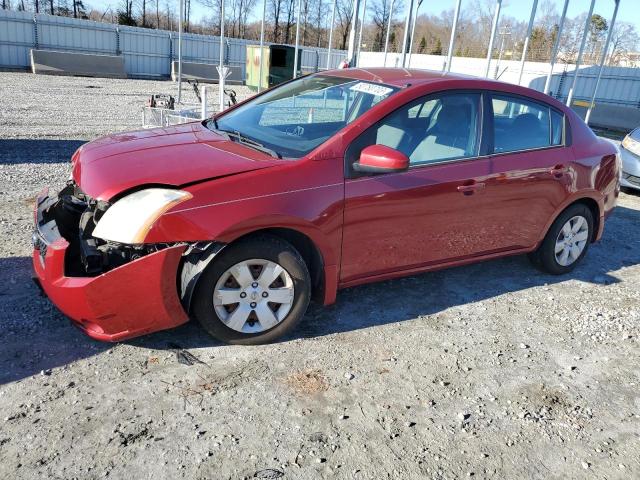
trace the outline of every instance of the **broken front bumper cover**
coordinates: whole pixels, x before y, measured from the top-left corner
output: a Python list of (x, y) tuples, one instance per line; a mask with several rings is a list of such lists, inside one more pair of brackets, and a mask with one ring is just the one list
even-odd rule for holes
[(172, 246), (139, 258), (97, 276), (66, 276), (65, 271), (65, 257), (70, 243), (60, 235), (54, 219), (46, 223), (41, 212), (57, 199), (45, 191), (36, 200), (33, 265), (38, 282), (46, 294), (59, 309), (92, 338), (105, 341), (119, 341), (156, 331), (172, 328), (187, 322), (188, 318), (178, 298), (176, 278), (185, 245)]

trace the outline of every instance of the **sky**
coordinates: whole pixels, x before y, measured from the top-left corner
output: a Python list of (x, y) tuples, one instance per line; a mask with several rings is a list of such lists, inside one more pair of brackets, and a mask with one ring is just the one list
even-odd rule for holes
[[(528, 22), (531, 11), (533, 0), (503, 0), (501, 15), (509, 16)], [(639, 0), (621, 0), (617, 19), (633, 23), (640, 32), (640, 15)], [(457, 0), (423, 0), (419, 13), (439, 14), (444, 10), (453, 9)], [(569, 18), (588, 12), (590, 0), (570, 0), (567, 14)], [(594, 14), (599, 14), (608, 20), (612, 17), (614, 5), (614, 0), (596, 0)], [(114, 11), (122, 4), (122, 0), (85, 0), (85, 5), (102, 9), (110, 5)], [(207, 15), (206, 9), (199, 4), (196, 0), (192, 0), (192, 18), (197, 21), (202, 17)], [(471, 6), (474, 0), (462, 0), (462, 12)], [(559, 14), (562, 10), (564, 0), (554, 0)], [(260, 8), (255, 8), (254, 20), (261, 12)], [(161, 7), (166, 4), (167, 0), (160, 0)], [(405, 5), (409, 5), (409, 0), (404, 0)], [(545, 0), (538, 0), (540, 4)], [(256, 1), (261, 5), (261, 0)], [(176, 6), (179, 0), (175, 0)]]

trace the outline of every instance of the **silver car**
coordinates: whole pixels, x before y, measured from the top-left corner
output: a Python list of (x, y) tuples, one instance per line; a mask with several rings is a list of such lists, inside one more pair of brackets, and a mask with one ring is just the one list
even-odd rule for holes
[(640, 190), (640, 126), (628, 134), (623, 140), (620, 148), (623, 166), (621, 185), (623, 187)]

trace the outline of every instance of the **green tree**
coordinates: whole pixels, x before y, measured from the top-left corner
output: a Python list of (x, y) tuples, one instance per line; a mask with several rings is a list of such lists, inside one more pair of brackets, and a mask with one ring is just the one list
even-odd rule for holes
[(441, 39), (440, 41), (439, 37), (436, 41), (435, 45), (431, 51), (431, 54), (436, 55), (442, 55), (443, 51)]
[(425, 52), (426, 48), (426, 39), (423, 35), (422, 37), (418, 47), (418, 53), (420, 54)]

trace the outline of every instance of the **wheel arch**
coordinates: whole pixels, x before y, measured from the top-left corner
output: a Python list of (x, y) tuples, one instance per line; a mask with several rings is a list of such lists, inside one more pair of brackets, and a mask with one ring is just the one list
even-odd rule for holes
[(247, 239), (264, 235), (270, 235), (281, 239), (291, 244), (301, 255), (309, 271), (312, 283), (311, 287), (312, 299), (325, 304), (331, 303), (336, 293), (332, 282), (327, 283), (327, 279), (331, 274), (327, 275), (327, 267), (321, 250), (311, 237), (296, 229), (285, 227), (270, 227), (249, 231), (227, 242), (199, 242), (191, 246), (184, 255), (178, 273), (177, 282), (178, 291), (183, 307), (187, 313), (191, 313), (192, 298), (201, 274), (210, 262), (228, 246)]
[(601, 219), (601, 210), (599, 205), (597, 201), (590, 197), (583, 197), (569, 204), (563, 211), (573, 205), (578, 204), (582, 204), (586, 206), (591, 212), (593, 217), (594, 227), (590, 241), (595, 242), (599, 236)]
[(544, 239), (552, 225), (561, 214), (568, 208), (576, 204), (582, 204), (588, 207), (593, 215), (594, 227), (591, 242), (592, 243), (598, 240), (602, 233), (602, 213), (604, 210), (602, 196), (597, 194), (600, 192), (587, 192), (586, 194), (576, 195), (569, 198), (556, 210), (541, 233), (541, 236), (536, 246), (536, 249)]
[(312, 299), (316, 301), (323, 302), (325, 295), (325, 261), (322, 252), (310, 236), (298, 230), (287, 227), (269, 227), (255, 230), (244, 234), (230, 242), (234, 243), (252, 237), (264, 235), (269, 235), (277, 237), (289, 243), (299, 252), (308, 268), (311, 280)]

